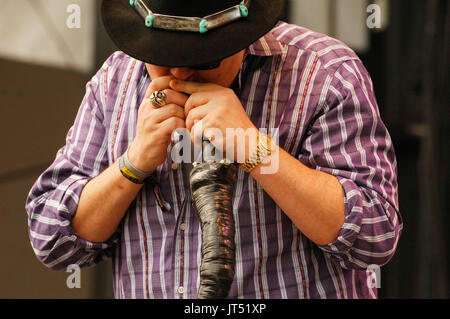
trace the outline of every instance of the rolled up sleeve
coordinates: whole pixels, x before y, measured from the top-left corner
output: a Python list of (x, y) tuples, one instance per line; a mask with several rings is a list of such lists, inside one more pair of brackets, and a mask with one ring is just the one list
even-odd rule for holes
[(336, 241), (319, 247), (346, 269), (366, 269), (368, 265), (384, 265), (392, 258), (402, 231), (402, 221), (398, 205), (398, 192), (395, 153), (390, 136), (380, 117), (370, 77), (360, 61), (354, 60), (343, 64), (335, 73), (329, 89), (327, 100), (311, 125), (298, 157), (300, 161), (309, 166), (335, 176), (341, 184), (344, 194), (345, 220)]
[(79, 237), (72, 228), (71, 222), (76, 212), (81, 193), (85, 185), (108, 166), (107, 143), (102, 109), (98, 103), (97, 94), (99, 90), (98, 83), (104, 75), (105, 65), (86, 86), (86, 94), (81, 105), (74, 124), (69, 131), (66, 140), (66, 145), (59, 150), (54, 161), (49, 168), (45, 170), (32, 187), (26, 201), (26, 208), (28, 215), (29, 236), (33, 250), (40, 261), (50, 268), (55, 269), (63, 269), (72, 264), (83, 266), (93, 265), (110, 256), (117, 240), (114, 236), (104, 243), (96, 243), (87, 241)]

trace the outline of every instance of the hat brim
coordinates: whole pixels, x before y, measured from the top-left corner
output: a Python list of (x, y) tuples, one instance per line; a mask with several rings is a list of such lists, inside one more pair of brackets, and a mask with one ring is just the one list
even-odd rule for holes
[(284, 0), (252, 0), (248, 17), (233, 22), (202, 34), (194, 32), (171, 31), (147, 28), (142, 17), (131, 7), (128, 0), (103, 0), (101, 10), (103, 21), (106, 30), (112, 40), (120, 50), (137, 59), (144, 62), (161, 66), (174, 67), (183, 67), (200, 65), (215, 62), (230, 56), (246, 48), (272, 29), (278, 21), (284, 9)]

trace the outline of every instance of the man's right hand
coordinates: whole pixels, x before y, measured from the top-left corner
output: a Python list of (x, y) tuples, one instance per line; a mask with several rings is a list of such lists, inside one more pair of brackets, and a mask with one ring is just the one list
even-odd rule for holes
[[(188, 98), (185, 94), (170, 89), (169, 83), (174, 78), (171, 76), (164, 76), (152, 80), (151, 84), (148, 87), (144, 98), (138, 110), (138, 118), (136, 130), (136, 135), (129, 149), (128, 155), (131, 162), (135, 167), (145, 172), (150, 172), (154, 170), (166, 160), (167, 156), (167, 148), (171, 142), (172, 132), (178, 128), (185, 128), (185, 119), (184, 106)], [(153, 92), (163, 90), (167, 97), (165, 106), (158, 108), (154, 107), (150, 101), (150, 97)]]
[[(169, 81), (174, 78), (165, 76), (154, 79), (147, 89), (144, 99), (138, 111), (138, 118), (135, 137), (129, 149), (128, 155), (131, 162), (136, 168), (146, 172), (151, 172), (164, 162), (167, 157), (167, 149), (171, 141), (171, 134), (176, 128), (185, 128), (184, 106), (188, 97), (184, 94), (169, 89)], [(72, 220), (72, 226), (75, 232), (83, 239), (94, 242), (105, 242), (114, 233), (130, 205), (136, 197), (143, 185), (133, 183), (122, 176), (119, 169), (119, 162), (117, 159), (114, 164), (109, 167), (99, 175), (88, 182), (83, 189), (74, 218)], [(150, 100), (151, 92), (163, 90), (167, 96), (167, 105), (158, 109), (152, 105)]]

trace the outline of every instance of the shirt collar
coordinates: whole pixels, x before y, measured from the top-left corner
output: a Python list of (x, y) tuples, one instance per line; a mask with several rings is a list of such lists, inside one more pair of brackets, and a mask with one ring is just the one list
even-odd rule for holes
[(247, 53), (250, 54), (260, 56), (268, 56), (281, 55), (283, 51), (283, 47), (279, 41), (276, 38), (272, 31), (271, 31), (265, 35), (249, 46)]

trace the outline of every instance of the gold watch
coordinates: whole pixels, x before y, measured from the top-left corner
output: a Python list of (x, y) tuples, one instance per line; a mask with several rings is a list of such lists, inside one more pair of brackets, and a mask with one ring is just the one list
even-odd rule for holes
[(271, 155), (275, 145), (274, 144), (270, 136), (263, 134), (259, 133), (257, 139), (257, 148), (255, 152), (251, 154), (247, 161), (239, 165), (245, 172), (249, 173), (260, 164), (263, 159)]

